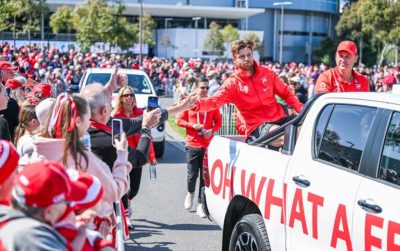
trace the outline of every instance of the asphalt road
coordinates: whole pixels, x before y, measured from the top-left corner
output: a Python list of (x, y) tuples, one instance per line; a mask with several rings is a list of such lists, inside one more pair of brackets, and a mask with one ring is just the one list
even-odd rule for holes
[[(130, 240), (126, 241), (125, 250), (145, 250), (149, 249), (158, 250), (221, 250), (222, 242), (222, 232), (216, 224), (206, 219), (196, 216), (197, 196), (195, 200), (192, 210), (188, 211), (183, 206), (186, 193), (186, 162), (182, 139), (169, 129), (167, 135), (167, 139), (165, 153), (163, 158), (158, 160), (156, 181), (150, 181), (149, 176), (149, 170), (148, 166), (143, 166), (142, 180), (140, 190), (138, 195), (132, 202), (133, 215), (131, 217), (134, 228), (130, 234)], [(171, 102), (171, 98), (163, 98), (159, 100), (163, 107), (167, 107)]]

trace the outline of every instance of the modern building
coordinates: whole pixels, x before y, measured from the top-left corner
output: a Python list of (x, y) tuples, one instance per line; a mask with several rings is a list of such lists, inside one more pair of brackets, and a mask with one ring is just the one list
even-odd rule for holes
[[(152, 53), (162, 57), (177, 57), (181, 56), (188, 57), (198, 57), (209, 58), (213, 56), (204, 48), (204, 39), (208, 31), (209, 24), (214, 21), (223, 26), (229, 23), (241, 30), (241, 36), (249, 32), (256, 32), (263, 43), (263, 51), (261, 56), (270, 60), (288, 62), (293, 61), (310, 63), (313, 48), (317, 46), (324, 37), (334, 36), (334, 28), (339, 12), (339, 0), (289, 0), (285, 3), (278, 0), (125, 0), (126, 10), (124, 14), (132, 21), (137, 21), (141, 12), (148, 13), (154, 18), (157, 24), (155, 35), (157, 46)], [(65, 5), (74, 6), (83, 4), (85, 0), (47, 0), (50, 12), (54, 12), (59, 7)], [(49, 32), (48, 19), (45, 23), (45, 29)], [(61, 34), (54, 39), (66, 40)]]

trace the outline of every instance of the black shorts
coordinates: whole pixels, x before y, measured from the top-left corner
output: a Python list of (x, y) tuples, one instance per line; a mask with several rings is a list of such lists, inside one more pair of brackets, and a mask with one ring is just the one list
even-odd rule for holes
[(246, 140), (246, 143), (249, 143), (256, 140), (257, 139), (271, 131), (272, 126), (276, 125), (281, 126), (288, 122), (296, 117), (295, 115), (291, 115), (289, 116), (283, 118), (283, 119), (273, 122), (269, 122), (267, 121), (261, 124), (250, 134)]

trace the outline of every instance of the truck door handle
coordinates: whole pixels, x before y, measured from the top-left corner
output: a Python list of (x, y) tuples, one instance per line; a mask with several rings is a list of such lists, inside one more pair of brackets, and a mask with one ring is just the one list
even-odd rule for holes
[(372, 202), (363, 199), (359, 199), (361, 200), (358, 200), (358, 205), (366, 211), (369, 212), (376, 213), (380, 213), (382, 212), (382, 208), (378, 205), (370, 203)]
[(302, 176), (295, 176), (292, 178), (294, 182), (298, 185), (302, 187), (306, 187), (310, 186), (310, 180), (309, 182), (306, 178), (305, 180), (305, 177), (301, 175)]

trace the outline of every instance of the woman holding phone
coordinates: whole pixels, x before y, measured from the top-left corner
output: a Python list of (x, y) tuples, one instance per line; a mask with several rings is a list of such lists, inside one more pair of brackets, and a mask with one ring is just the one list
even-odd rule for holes
[[(131, 87), (127, 86), (121, 88), (118, 94), (117, 99), (117, 103), (112, 113), (112, 117), (117, 118), (134, 118), (143, 115), (143, 110), (137, 107), (135, 95), (134, 91)], [(130, 217), (129, 212), (129, 201), (133, 199), (138, 193), (140, 186), (141, 179), (142, 173), (142, 166), (133, 166), (133, 170), (129, 173), (130, 177), (130, 191), (128, 192), (128, 196), (123, 198), (124, 206), (127, 210), (128, 209), (125, 216)], [(136, 134), (131, 136), (127, 137), (129, 147), (136, 149), (138, 145), (140, 138), (140, 134)], [(156, 165), (157, 163), (154, 150), (154, 147), (151, 141), (149, 152), (149, 161), (150, 165)]]

